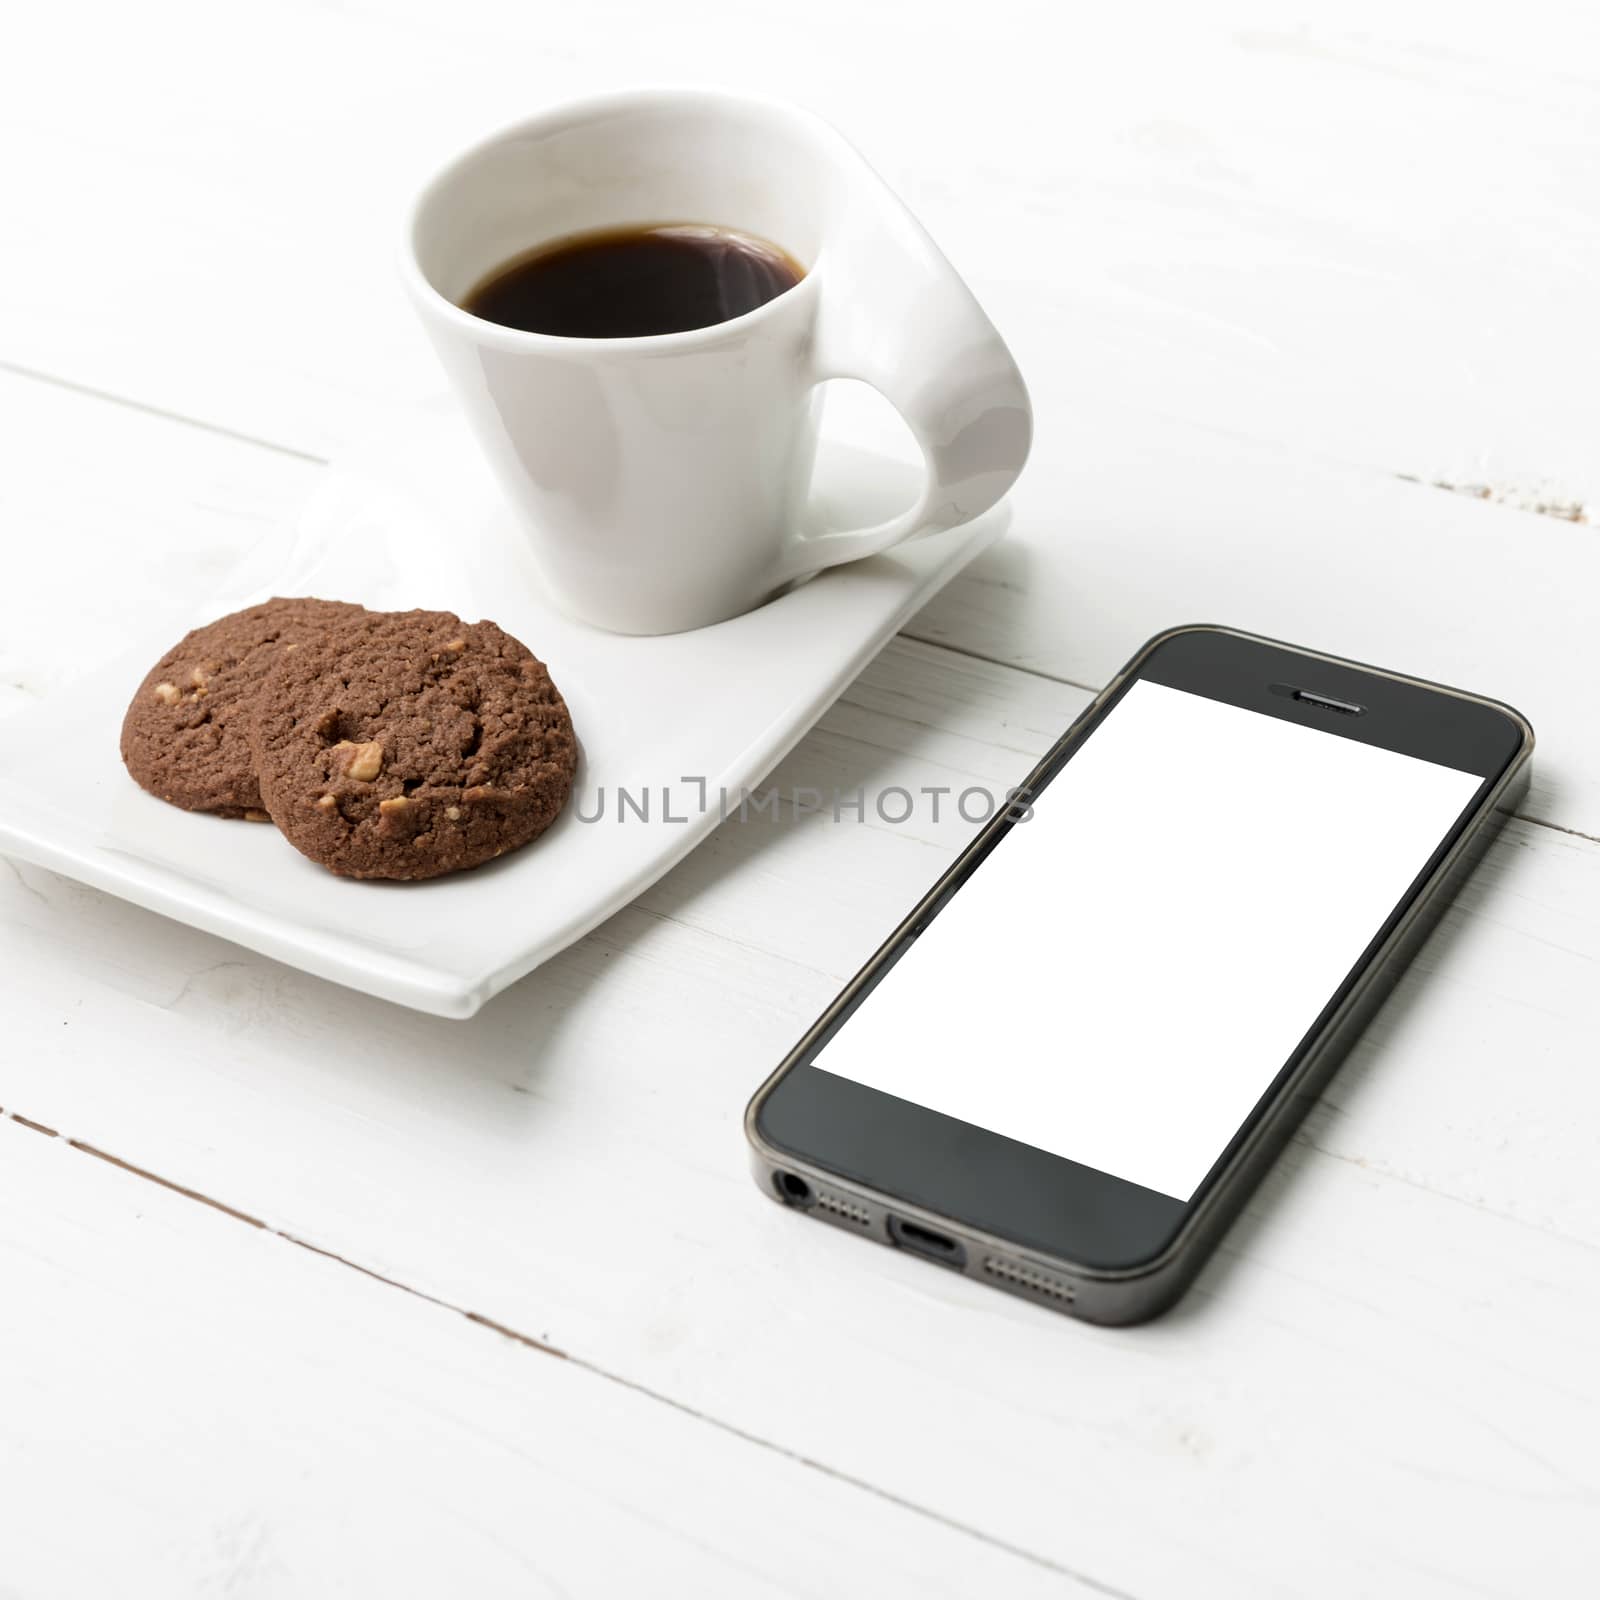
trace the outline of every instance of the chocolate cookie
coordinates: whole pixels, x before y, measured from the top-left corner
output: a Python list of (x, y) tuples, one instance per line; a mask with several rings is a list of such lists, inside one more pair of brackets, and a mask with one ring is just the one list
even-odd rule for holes
[(490, 622), (467, 624), (448, 612), (365, 613), (276, 661), (253, 703), (250, 737), (265, 806), (286, 837), (306, 855), (342, 876), (417, 880), (477, 865), (533, 840), (555, 820), (570, 793), (578, 756), (568, 710), (543, 665), (521, 643)]
[(181, 808), (266, 821), (245, 727), (245, 705), (279, 655), (317, 638), (333, 622), (362, 614), (359, 606), (306, 598), (274, 598), (191, 631), (151, 669), (127, 709), (121, 732), (121, 754), (132, 777), (143, 789)]

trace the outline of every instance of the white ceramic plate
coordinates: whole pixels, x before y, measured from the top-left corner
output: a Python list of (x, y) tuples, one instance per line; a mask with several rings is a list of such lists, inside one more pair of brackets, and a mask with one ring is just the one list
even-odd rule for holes
[[(292, 535), (263, 543), (199, 617), (172, 619), (137, 649), (0, 727), (0, 849), (327, 978), (436, 1015), (462, 1017), (623, 906), (683, 857), (719, 823), (719, 793), (753, 789), (904, 622), (1004, 528), (1004, 507), (963, 528), (928, 535), (872, 560), (833, 569), (752, 613), (694, 633), (636, 639), (598, 632), (551, 609), (471, 441), (444, 403), (400, 417), (379, 442), (332, 466)], [(126, 775), (117, 752), (120, 723), (132, 687), (185, 627), (274, 594), (312, 594), (385, 608), (428, 607), (497, 620), (544, 658), (570, 706), (583, 752), (573, 804), (540, 841), (484, 868), (420, 884), (363, 883), (336, 878), (301, 856), (270, 827), (181, 812), (141, 792)], [(833, 526), (864, 525), (911, 501), (913, 480), (907, 467), (883, 457), (825, 443), (816, 481), (818, 514)], [(617, 820), (618, 790), (649, 799), (649, 818)]]

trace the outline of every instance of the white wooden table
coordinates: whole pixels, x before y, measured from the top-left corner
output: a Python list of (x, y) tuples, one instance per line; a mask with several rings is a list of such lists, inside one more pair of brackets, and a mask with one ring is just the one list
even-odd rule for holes
[(1532, 796), (1184, 1305), (1160, 1324), (1119, 1333), (1085, 1327), (782, 1213), (747, 1180), (739, 1116), (753, 1086), (960, 843), (959, 818), (889, 827), (792, 816), (732, 823), (638, 903), (464, 1024), (434, 1021), (343, 991), (39, 871), (0, 862), (0, 1596), (823, 1595), (1565, 1595), (1592, 1592), (1600, 1549), (1600, 737), (1600, 382), (1600, 50), (1591, 7), (1259, 3), (1154, 6), (649, 0), (64, 4), (12, 16), (0, 65), (0, 714), (33, 701), (118, 649), (151, 609), (193, 606), (243, 552), (278, 528), (375, 404), (438, 384), (390, 274), (395, 218), (416, 177), (459, 140), (545, 101), (621, 82), (675, 78), (744, 85), (804, 100), (843, 126), (918, 211), (990, 307), (1031, 379), (1040, 425), (1013, 532), (888, 648), (774, 776), (785, 787), (1007, 782), (1143, 638), (1175, 621), (1220, 620), (1509, 698), (1540, 732)]

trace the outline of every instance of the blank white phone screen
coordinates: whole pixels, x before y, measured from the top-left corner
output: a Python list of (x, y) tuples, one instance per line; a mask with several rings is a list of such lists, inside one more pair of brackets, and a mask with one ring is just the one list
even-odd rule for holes
[(1042, 793), (1030, 819), (1015, 825), (813, 1062), (819, 1068), (1181, 1200), (1189, 1199), (1479, 788), (1481, 777), (1143, 680), (1136, 681)]

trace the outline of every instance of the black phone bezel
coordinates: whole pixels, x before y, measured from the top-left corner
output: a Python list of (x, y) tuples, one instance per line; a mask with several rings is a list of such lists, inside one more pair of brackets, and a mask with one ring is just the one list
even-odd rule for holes
[[(918, 1210), (1091, 1272), (1134, 1275), (1162, 1260), (1222, 1187), (1258, 1128), (1282, 1101), (1350, 998), (1500, 786), (1531, 749), (1532, 731), (1520, 714), (1497, 702), (1223, 628), (1197, 624), (1152, 639), (1062, 736), (1018, 789), (1013, 803), (989, 822), (787, 1058), (752, 1102), (747, 1123), (754, 1143)], [(811, 1066), (812, 1060), (936, 917), (1135, 683), (1143, 679), (1479, 775), (1481, 785), (1194, 1193), (1182, 1201)]]

